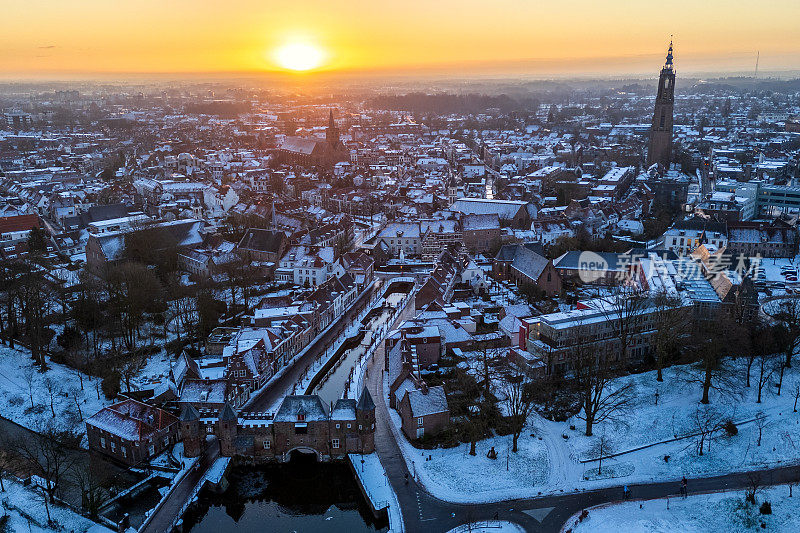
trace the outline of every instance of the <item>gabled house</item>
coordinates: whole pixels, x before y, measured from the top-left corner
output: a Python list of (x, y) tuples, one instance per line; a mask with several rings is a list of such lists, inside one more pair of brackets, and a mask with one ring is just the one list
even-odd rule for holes
[(131, 399), (127, 399), (104, 408), (85, 421), (87, 437), (90, 450), (110, 456), (124, 463), (131, 465), (153, 458), (174, 444), (178, 438), (178, 419), (166, 411)]

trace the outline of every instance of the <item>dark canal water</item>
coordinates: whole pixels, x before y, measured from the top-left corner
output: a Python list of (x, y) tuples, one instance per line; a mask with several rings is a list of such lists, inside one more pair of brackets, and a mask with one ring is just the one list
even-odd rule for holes
[(228, 474), (229, 487), (223, 494), (214, 494), (205, 490), (200, 494), (198, 503), (190, 508), (184, 517), (184, 531), (195, 533), (228, 533), (233, 531), (247, 533), (277, 533), (334, 532), (351, 533), (388, 531), (388, 523), (385, 519), (375, 520), (347, 464), (343, 463), (318, 463), (294, 460), (286, 465), (238, 466)]

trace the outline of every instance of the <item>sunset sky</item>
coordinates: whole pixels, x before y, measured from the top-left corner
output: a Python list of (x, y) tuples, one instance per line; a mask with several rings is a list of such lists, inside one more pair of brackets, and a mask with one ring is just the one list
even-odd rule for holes
[(368, 0), (280, 1), (139, 0), (135, 2), (100, 0), (0, 0), (0, 77), (52, 77), (69, 74), (124, 73), (254, 72), (287, 70), (279, 51), (288, 44), (290, 57), (298, 49), (312, 55), (298, 64), (315, 66), (309, 71), (362, 72), (415, 71), (476, 73), (485, 72), (527, 72), (541, 74), (565, 72), (623, 74), (654, 71), (663, 57), (670, 34), (674, 34), (677, 67), (686, 71), (749, 71), (754, 67), (756, 51), (761, 51), (761, 70), (800, 69), (800, 0), (668, 0), (573, 0), (551, 1), (511, 0), (414, 0), (396, 1)]

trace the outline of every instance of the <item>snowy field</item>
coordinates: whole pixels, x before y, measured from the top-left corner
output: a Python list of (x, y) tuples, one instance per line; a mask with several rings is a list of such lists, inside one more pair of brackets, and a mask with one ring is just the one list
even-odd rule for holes
[[(800, 515), (797, 511), (800, 494), (796, 494), (790, 499), (788, 486), (776, 486), (764, 490), (756, 495), (757, 506), (744, 503), (744, 492), (731, 492), (689, 496), (685, 499), (675, 498), (640, 502), (636, 501), (591, 508), (587, 518), (579, 523), (575, 515), (568, 521), (563, 530), (572, 529), (573, 533), (662, 533), (671, 532), (694, 533), (728, 533), (762, 531), (776, 531), (787, 532), (800, 530)], [(759, 514), (759, 506), (765, 501), (771, 502), (772, 514), (766, 515)]]
[[(733, 420), (739, 433), (730, 437), (723, 429), (717, 429), (705, 443), (702, 457), (698, 452), (698, 437), (692, 420), (700, 404), (701, 386), (685, 380), (697, 372), (690, 367), (665, 368), (663, 383), (656, 382), (655, 371), (623, 377), (613, 382), (618, 388), (629, 382), (635, 386), (635, 400), (620, 420), (596, 423), (593, 437), (585, 437), (583, 421), (575, 417), (563, 422), (551, 422), (534, 413), (520, 437), (518, 453), (509, 453), (511, 436), (493, 437), (477, 443), (477, 457), (468, 455), (469, 443), (450, 449), (421, 450), (414, 448), (400, 432), (400, 416), (390, 408), (393, 428), (409, 468), (430, 493), (442, 499), (460, 502), (483, 502), (587, 490), (630, 483), (675, 480), (781, 466), (800, 462), (800, 413), (793, 413), (795, 384), (800, 384), (800, 373), (796, 367), (785, 372), (782, 395), (777, 397), (773, 383), (765, 386), (761, 403), (756, 403), (755, 366), (751, 388), (740, 387), (744, 394), (735, 400), (711, 390), (709, 408), (716, 412), (716, 421)], [(605, 459), (599, 469), (596, 459), (600, 440), (605, 442), (606, 455), (619, 454)], [(760, 447), (758, 443), (758, 426), (754, 420), (760, 413), (764, 419)], [(486, 454), (493, 445), (499, 459), (487, 459)], [(656, 390), (659, 397), (657, 406), (655, 402)], [(389, 389), (384, 379), (384, 391)]]
[(0, 492), (0, 500), (3, 514), (8, 513), (9, 518), (5, 530), (12, 533), (21, 532), (41, 533), (48, 532), (64, 531), (76, 533), (110, 533), (111, 530), (88, 519), (74, 512), (70, 509), (56, 505), (50, 505), (50, 515), (56, 526), (48, 526), (47, 517), (42, 495), (26, 488), (22, 484), (4, 478), (5, 492)]
[(100, 379), (83, 375), (83, 390), (81, 386), (81, 374), (67, 366), (54, 363), (48, 360), (48, 370), (42, 374), (33, 364), (30, 353), (26, 348), (12, 349), (0, 344), (0, 402), (4, 406), (2, 416), (35, 431), (53, 422), (58, 428), (83, 432), (85, 430), (83, 420), (91, 416), (101, 408), (113, 402), (107, 401), (100, 388)]
[[(728, 436), (723, 429), (715, 432), (701, 457), (697, 449), (699, 437), (685, 437), (698, 431), (693, 420), (698, 409), (706, 409), (699, 402), (701, 395), (700, 383), (687, 383), (687, 375), (695, 379), (699, 372), (689, 367), (673, 367), (664, 370), (664, 382), (656, 382), (654, 371), (615, 380), (616, 387), (630, 382), (635, 388), (635, 401), (619, 421), (608, 421), (595, 425), (592, 437), (585, 437), (583, 420), (574, 417), (565, 423), (549, 423), (550, 430), (570, 437), (566, 441), (570, 456), (579, 459), (596, 459), (600, 440), (604, 438), (612, 453), (626, 452), (642, 446), (656, 444), (645, 449), (624, 454), (603, 462), (610, 475), (617, 476), (618, 482), (669, 479), (763, 468), (797, 462), (800, 457), (800, 413), (793, 413), (795, 384), (800, 384), (800, 374), (795, 367), (786, 371), (781, 397), (777, 396), (772, 381), (764, 387), (761, 404), (757, 403), (756, 368), (752, 369), (751, 387), (740, 386), (742, 398), (731, 398), (712, 389), (708, 408), (715, 412), (717, 421), (733, 420), (738, 430), (738, 435)], [(761, 414), (765, 417), (760, 447), (758, 443), (758, 428), (754, 419)], [(598, 467), (595, 462), (585, 467)]]

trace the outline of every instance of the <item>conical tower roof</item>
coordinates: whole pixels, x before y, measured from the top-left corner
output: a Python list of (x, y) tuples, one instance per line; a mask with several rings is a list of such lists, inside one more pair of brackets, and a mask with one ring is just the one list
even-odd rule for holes
[(230, 404), (226, 402), (219, 414), (219, 421), (234, 421), (239, 420), (234, 410)]
[(358, 411), (359, 410), (366, 411), (371, 411), (375, 409), (375, 405), (373, 400), (369, 392), (366, 387), (364, 387), (361, 394), (356, 407)]
[(199, 420), (200, 417), (198, 412), (191, 404), (187, 404), (184, 408), (180, 416), (180, 421), (194, 421)]

